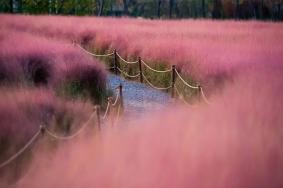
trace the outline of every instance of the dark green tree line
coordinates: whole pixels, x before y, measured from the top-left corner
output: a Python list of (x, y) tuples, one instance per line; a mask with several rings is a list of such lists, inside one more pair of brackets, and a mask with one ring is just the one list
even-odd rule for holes
[(266, 19), (283, 20), (283, 0), (0, 0), (0, 11), (3, 12), (31, 14), (49, 14), (72, 15), (87, 15), (110, 16), (130, 16), (137, 17), (160, 18), (196, 18), (201, 17), (206, 18), (225, 19), (229, 18), (240, 19)]

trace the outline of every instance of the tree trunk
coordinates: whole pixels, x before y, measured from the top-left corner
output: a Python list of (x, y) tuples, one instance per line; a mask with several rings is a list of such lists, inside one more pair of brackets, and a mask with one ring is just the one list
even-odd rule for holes
[(158, 18), (160, 18), (161, 14), (161, 0), (158, 0), (157, 14)]
[(235, 18), (238, 19), (239, 19), (240, 15), (240, 11), (239, 8), (240, 10), (239, 0), (236, 0), (236, 9)]
[(60, 5), (58, 7), (57, 13), (60, 14), (63, 12), (63, 7), (65, 3), (65, 0), (60, 0)]
[(173, 8), (174, 0), (169, 0), (169, 18), (172, 18), (172, 14)]
[(278, 14), (277, 19), (280, 20), (281, 6), (282, 5), (278, 2), (277, 8), (278, 6), (277, 10), (278, 8), (277, 12), (278, 10)]
[(174, 8), (175, 6), (175, 13), (177, 18), (180, 18), (180, 14), (179, 5), (176, 1)]
[(221, 1), (217, 0), (214, 0), (213, 7), (212, 17), (215, 18), (221, 18), (222, 16), (222, 10), (221, 12), (222, 8), (222, 4)]
[(202, 0), (202, 16), (205, 17), (206, 17), (205, 6), (205, 0)]
[(9, 1), (10, 9), (10, 13), (11, 13), (15, 12), (13, 10), (13, 0), (11, 0)]
[(91, 3), (91, 15), (95, 15), (95, 0), (92, 0)]
[(104, 7), (104, 0), (99, 0), (99, 7), (98, 16), (102, 16)]
[(74, 14), (77, 15), (78, 13), (78, 9), (77, 4), (78, 6), (77, 0), (74, 0)]
[(48, 0), (48, 13), (51, 14), (52, 14), (52, 0)]
[(145, 13), (145, 3), (142, 3), (140, 10), (140, 16), (145, 16), (144, 11)]
[(128, 7), (127, 0), (123, 0), (124, 10), (124, 15), (128, 15)]
[(17, 11), (20, 13), (22, 13), (22, 0), (18, 0), (18, 4)]
[(58, 14), (58, 0), (55, 0), (54, 4), (55, 14)]
[(260, 17), (262, 19), (264, 19), (264, 0), (261, 0), (261, 4)]
[(110, 5), (110, 15), (113, 16), (113, 0), (111, 0)]

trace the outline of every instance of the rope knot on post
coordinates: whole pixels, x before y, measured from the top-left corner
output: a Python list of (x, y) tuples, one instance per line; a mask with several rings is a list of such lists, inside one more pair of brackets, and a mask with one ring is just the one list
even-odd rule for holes
[(117, 52), (115, 48), (114, 51), (114, 71), (117, 76), (118, 73), (118, 63)]
[(174, 65), (172, 65), (172, 69), (171, 82), (171, 97), (174, 98), (175, 94), (175, 84), (176, 70), (176, 66)]
[(139, 73), (140, 75), (139, 74), (140, 80), (140, 82), (143, 83), (143, 77), (142, 64), (141, 57), (138, 57)]
[(44, 135), (46, 130), (46, 126), (44, 125), (40, 125), (40, 132), (43, 136)]
[(100, 114), (100, 105), (96, 105), (94, 108), (94, 112), (96, 113), (97, 119), (97, 125), (99, 132), (101, 129), (101, 121), (100, 117), (101, 119)]
[[(171, 97), (175, 99), (175, 91), (179, 97), (181, 93), (175, 85), (176, 79), (180, 80), (184, 85), (191, 89), (195, 89), (198, 90), (199, 96), (199, 101), (204, 100), (207, 104), (211, 104), (210, 103), (207, 98), (201, 85), (197, 84), (198, 85), (193, 85), (186, 81), (180, 74), (177, 69), (175, 65), (172, 65), (171, 69), (163, 70), (157, 70), (152, 67), (145, 62), (139, 56), (137, 61), (128, 61), (121, 56), (117, 51), (115, 48), (112, 53), (106, 54), (95, 54), (88, 51), (78, 44), (74, 43), (76, 45), (84, 51), (89, 54), (96, 57), (108, 57), (114, 55), (113, 60), (113, 64), (115, 65), (109, 69), (114, 69), (114, 72), (117, 76), (119, 72), (127, 77), (131, 78), (135, 78), (139, 77), (141, 83), (146, 82), (149, 86), (158, 90), (167, 90), (171, 88)], [(171, 84), (167, 87), (158, 87), (154, 85), (151, 81), (151, 79), (148, 79), (145, 73), (147, 70), (154, 71), (152, 72), (159, 73), (170, 73), (171, 71)], [(120, 65), (120, 62), (124, 62), (127, 64), (138, 64), (139, 72), (135, 75), (131, 75), (124, 71), (123, 70)], [(114, 103), (112, 103), (112, 99), (108, 98), (108, 104), (106, 110), (106, 112), (102, 118), (102, 119), (106, 119), (106, 115), (110, 113), (110, 106), (116, 106), (116, 102), (118, 102), (118, 98), (117, 97)], [(122, 103), (121, 108), (123, 105), (122, 92), (122, 88), (120, 91), (121, 98), (120, 99)], [(143, 72), (143, 68), (144, 66), (144, 70)]]
[(197, 84), (198, 91), (199, 101), (203, 100), (202, 99), (202, 86), (199, 84)]
[(122, 110), (124, 107), (123, 94), (123, 86), (121, 83), (119, 86), (119, 93), (120, 103)]
[[(112, 108), (113, 101), (113, 97), (108, 97), (107, 101), (108, 100), (109, 109), (108, 107), (108, 114), (110, 114), (112, 110), (111, 108)], [(106, 111), (107, 113), (107, 108)]]

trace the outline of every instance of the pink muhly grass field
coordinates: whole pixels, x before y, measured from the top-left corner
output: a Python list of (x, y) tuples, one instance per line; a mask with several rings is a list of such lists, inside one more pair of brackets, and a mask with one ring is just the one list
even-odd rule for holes
[(45, 16), (22, 16), (0, 15), (2, 27), (18, 31), (26, 32), (69, 41), (75, 40), (93, 47), (97, 49), (110, 50), (117, 49), (124, 57), (131, 56), (141, 56), (143, 59), (155, 62), (164, 62), (170, 64), (176, 64), (179, 69), (205, 84), (208, 82), (216, 84), (221, 79), (225, 79), (233, 77), (234, 73), (246, 68), (255, 67), (259, 65), (268, 63), (275, 64), (281, 63), (283, 54), (283, 24), (253, 21), (222, 21), (200, 20), (153, 21), (149, 20), (124, 18), (67, 17)]
[[(59, 135), (69, 134), (78, 130), (82, 124), (87, 120), (92, 112), (92, 104), (88, 101), (71, 101), (60, 98), (50, 89), (41, 87), (42, 88), (2, 87), (0, 89), (0, 152), (1, 150), (0, 159), (1, 163), (6, 160), (20, 150), (39, 130), (41, 125), (45, 125), (50, 130), (55, 131)], [(0, 183), (10, 181), (15, 182), (19, 176), (21, 176), (27, 166), (28, 167), (32, 159), (32, 148), (37, 144), (33, 144), (31, 148), (26, 151), (18, 158), (16, 158), (14, 162), (4, 168), (0, 168)]]
[(94, 75), (89, 82), (91, 82), (98, 87), (105, 87), (106, 72), (105, 71), (103, 65), (87, 55), (83, 53), (72, 45), (61, 41), (57, 41), (38, 36), (33, 36), (32, 34), (19, 32), (11, 30), (2, 29), (0, 32), (0, 43), (1, 47), (0, 52), (0, 60), (1, 64), (0, 77), (1, 81), (16, 81), (21, 82), (26, 81), (35, 82), (44, 82), (40, 84), (52, 85), (60, 83), (67, 79), (72, 79), (69, 72), (73, 72), (77, 74), (80, 72), (85, 72), (85, 66), (88, 71), (86, 75), (90, 74)]
[[(283, 66), (282, 61), (283, 53), (283, 27), (281, 23), (250, 21), (245, 22), (239, 21), (187, 20), (158, 21), (124, 18), (116, 18), (33, 16), (22, 16), (0, 15), (0, 52), (0, 80), (7, 75), (25, 75), (20, 66), (32, 51), (56, 71), (65, 73), (53, 75), (55, 82), (63, 77), (69, 79), (69, 75), (82, 80), (92, 80), (93, 73), (86, 76), (81, 72), (61, 71), (66, 69), (65, 62), (69, 62), (74, 67), (85, 64), (83, 71), (88, 66), (93, 66), (103, 73), (103, 67), (94, 63), (90, 58), (70, 44), (73, 39), (85, 45), (104, 51), (116, 49), (125, 57), (139, 56), (152, 63), (160, 62), (177, 65), (178, 69), (189, 74), (202, 83), (214, 85), (229, 80), (221, 92), (217, 92), (210, 98), (211, 104), (207, 105), (203, 103), (188, 107), (173, 105), (161, 113), (150, 113), (132, 122), (120, 122), (116, 128), (106, 128), (97, 136), (79, 139), (59, 146), (56, 153), (43, 147), (33, 151), (35, 157), (25, 174), (15, 185), (23, 188), (40, 187), (150, 187), (235, 188), (283, 188), (282, 168), (283, 164), (282, 140), (283, 130), (282, 124), (283, 100)], [(10, 110), (19, 113), (18, 117), (26, 120), (16, 101), (9, 106)], [(57, 102), (53, 97), (45, 97), (41, 100), (56, 106)], [(4, 106), (9, 92), (0, 95), (0, 105)], [(9, 97), (22, 99), (21, 91)], [(16, 118), (8, 114), (1, 106), (5, 117)], [(34, 121), (42, 121), (41, 116), (35, 115)], [(89, 102), (83, 112), (90, 113)], [(15, 64), (2, 64), (7, 59)], [(7, 187), (6, 183), (0, 181), (0, 186)], [(17, 120), (14, 127), (21, 126)], [(8, 133), (13, 128), (5, 128)], [(76, 109), (81, 110), (80, 102)], [(82, 59), (81, 65), (76, 63)], [(32, 114), (38, 112), (31, 110)]]
[(149, 188), (162, 187), (218, 188), (281, 188), (283, 184), (282, 166), (283, 162), (282, 140), (283, 130), (282, 124), (283, 120), (282, 112), (283, 107), (279, 101), (283, 101), (282, 89), (283, 87), (282, 70), (266, 68), (265, 70), (247, 71), (242, 75), (237, 75), (237, 82), (228, 86), (221, 96), (214, 98), (214, 105), (200, 105), (194, 108), (183, 107), (170, 109), (160, 114), (152, 114), (125, 127), (121, 128), (126, 122), (122, 122), (116, 129), (106, 130), (100, 136), (89, 139), (78, 140), (60, 148), (52, 160), (42, 161), (46, 151), (37, 152), (37, 156), (33, 165), (25, 178), (19, 181), (18, 185), (23, 188), (34, 187), (121, 187), (145, 187)]
[[(103, 93), (106, 89), (106, 72), (103, 65), (71, 44), (61, 39), (54, 39), (30, 33), (13, 30), (3, 26), (1, 21), (0, 28), (0, 154), (0, 163), (6, 160), (25, 145), (39, 129), (40, 125), (45, 125), (62, 135), (69, 134), (75, 131), (86, 121), (93, 109), (93, 103), (99, 103)], [(21, 174), (23, 166), (27, 167), (31, 159), (31, 150), (27, 150), (21, 159), (17, 159), (14, 163), (0, 170), (0, 188), (3, 178), (5, 183), (6, 174), (13, 183)], [(80, 95), (84, 94), (83, 101), (73, 96), (73, 89), (76, 85), (80, 85), (79, 91)]]

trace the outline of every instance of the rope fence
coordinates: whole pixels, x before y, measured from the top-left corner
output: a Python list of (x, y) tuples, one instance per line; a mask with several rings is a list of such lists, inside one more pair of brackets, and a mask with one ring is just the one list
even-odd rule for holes
[(183, 103), (184, 103), (188, 105), (190, 105), (184, 98), (183, 94), (181, 94), (181, 93), (177, 87), (175, 89), (176, 93), (177, 91), (178, 97)]
[[(116, 125), (117, 125), (119, 119), (124, 107), (123, 100), (123, 87), (121, 83), (119, 86), (114, 89), (118, 91), (115, 98), (114, 102), (113, 103), (113, 98), (111, 97), (108, 98), (107, 111), (106, 109), (105, 113), (103, 117), (103, 120), (105, 120), (107, 116), (109, 117), (112, 127)], [(116, 109), (116, 113), (115, 111)]]
[(4, 162), (1, 164), (0, 165), (0, 169), (1, 169), (8, 165), (17, 158), (29, 148), (35, 141), (39, 136), (41, 133), (41, 129), (39, 129), (29, 141), (17, 152)]
[(110, 113), (111, 99), (112, 98), (108, 98), (108, 101), (106, 109), (104, 115), (102, 116), (102, 120), (105, 120), (106, 119), (108, 114)]
[(44, 125), (40, 125), (38, 130), (26, 144), (13, 155), (10, 157), (5, 161), (1, 163), (0, 164), (0, 170), (5, 167), (7, 166), (15, 160), (25, 152), (37, 139), (40, 135), (46, 135), (54, 139), (59, 140), (70, 140), (80, 135), (90, 123), (91, 121), (94, 117), (96, 114), (97, 119), (96, 123), (99, 131), (101, 130), (101, 120), (102, 118), (105, 122), (110, 114), (111, 109), (116, 107), (117, 111), (114, 124), (112, 121), (112, 126), (116, 125), (118, 122), (124, 106), (123, 103), (122, 85), (120, 85), (116, 88), (118, 91), (114, 103), (112, 103), (112, 99), (110, 96), (108, 99), (108, 103), (107, 107), (103, 116), (101, 118), (100, 111), (100, 106), (98, 105), (94, 107), (94, 110), (85, 123), (84, 122), (80, 129), (73, 134), (68, 136), (61, 136), (54, 133), (45, 126)]
[(142, 64), (150, 70), (157, 73), (167, 73), (172, 71), (172, 69), (164, 70), (160, 71), (162, 70), (158, 70), (154, 69), (151, 67), (146, 63), (142, 60), (142, 62), (141, 60)]
[(77, 132), (71, 135), (67, 136), (61, 136), (57, 135), (51, 131), (46, 127), (45, 128), (45, 132), (50, 136), (58, 140), (69, 140), (75, 137), (76, 137), (81, 134), (84, 129), (85, 129), (96, 113), (95, 110), (90, 116), (89, 118), (81, 127)]
[(193, 86), (186, 82), (182, 77), (179, 72), (175, 69), (175, 71), (177, 75), (179, 78), (183, 83), (184, 84), (188, 87), (192, 89), (199, 89), (199, 87), (197, 86)]
[[(199, 95), (203, 100), (206, 104), (211, 104), (205, 94), (201, 85), (194, 86), (188, 83), (180, 74), (176, 69), (174, 64), (170, 69), (164, 70), (157, 70), (153, 68), (146, 63), (139, 57), (137, 61), (128, 61), (122, 58), (120, 54), (116, 51), (106, 54), (95, 54), (87, 50), (77, 43), (73, 43), (86, 53), (92, 56), (97, 57), (109, 57), (114, 55), (114, 66), (110, 67), (117, 75), (119, 70), (119, 72), (127, 77), (134, 78), (140, 78), (140, 81), (142, 84), (144, 79), (148, 85), (155, 89), (160, 90), (167, 90), (171, 89), (171, 95), (173, 99), (175, 96), (175, 91), (177, 92), (178, 96), (184, 103), (189, 104), (181, 93), (177, 87), (175, 87), (176, 76), (181, 80), (184, 86), (188, 87), (192, 89), (198, 89)], [(9, 158), (4, 162), (0, 164), (0, 169), (4, 168), (11, 163), (27, 150), (36, 140), (41, 134), (43, 135), (46, 133), (48, 136), (57, 140), (69, 140), (74, 138), (80, 135), (94, 117), (96, 115), (98, 129), (101, 130), (101, 123), (107, 120), (108, 117), (112, 118), (110, 114), (116, 110), (113, 109), (117, 108), (115, 119), (111, 122), (112, 126), (116, 125), (118, 123), (120, 115), (123, 111), (124, 106), (123, 101), (123, 96), (122, 85), (120, 85), (114, 89), (118, 90), (114, 102), (112, 97), (109, 96), (106, 109), (103, 115), (99, 115), (101, 114), (100, 110), (101, 108), (99, 105), (95, 106), (94, 111), (90, 116), (86, 122), (82, 125), (80, 129), (73, 134), (68, 136), (61, 136), (54, 133), (45, 126), (40, 126), (39, 129), (25, 145), (17, 152)], [(159, 87), (150, 82), (149, 80), (143, 72), (143, 67), (157, 73), (171, 73), (171, 85), (166, 87)], [(139, 73), (135, 75), (130, 75), (126, 72), (119, 68), (118, 63), (118, 58), (125, 63), (130, 64), (139, 64)]]
[(119, 94), (117, 92), (116, 97), (113, 104), (110, 105), (115, 106), (118, 104), (119, 100)]
[(144, 79), (149, 85), (150, 86), (155, 89), (160, 90), (167, 90), (171, 88), (173, 86), (163, 87), (158, 87), (151, 83), (143, 73), (142, 75)]
[[(122, 60), (124, 63), (129, 64), (137, 64), (138, 63), (138, 59), (137, 61), (128, 61), (122, 58), (120, 54), (117, 52), (116, 53), (120, 60)], [(112, 55), (113, 55), (113, 54), (112, 53)]]
[[(144, 80), (151, 87), (158, 90), (167, 90), (171, 89), (171, 97), (173, 98), (175, 97), (175, 93), (176, 91), (179, 97), (181, 93), (181, 92), (175, 88), (176, 77), (181, 80), (181, 81), (184, 86), (194, 90), (197, 90), (200, 97), (205, 103), (210, 104), (211, 104), (208, 99), (203, 90), (202, 86), (198, 85), (193, 85), (188, 82), (183, 78), (178, 70), (177, 70), (175, 65), (172, 65), (171, 69), (161, 70), (157, 70), (153, 68), (144, 61), (139, 57), (138, 60), (134, 61), (128, 61), (125, 59), (115, 50), (111, 53), (107, 54), (94, 54), (88, 51), (81, 46), (81, 45), (77, 44), (82, 50), (95, 57), (112, 56), (113, 54), (114, 58), (114, 66), (110, 68), (112, 69), (110, 70), (114, 70), (115, 74), (116, 74), (120, 73), (126, 77), (131, 78), (140, 78), (140, 82), (143, 83)], [(165, 73), (171, 73), (171, 85), (166, 87), (161, 87), (157, 86), (151, 82), (150, 81), (146, 76), (144, 73), (145, 69), (158, 73), (164, 74)], [(139, 66), (139, 71), (136, 75), (131, 75), (119, 67), (119, 60), (129, 65), (134, 65), (138, 64)], [(185, 100), (183, 95), (182, 95), (183, 100)]]
[(211, 104), (211, 103), (207, 98), (204, 92), (202, 87), (200, 86), (199, 85), (201, 95), (203, 99), (207, 104)]
[(84, 48), (80, 45), (76, 43), (74, 44), (77, 46), (86, 53), (92, 56), (97, 57), (108, 57), (113, 55), (115, 53), (113, 52), (106, 54), (95, 54), (91, 52), (90, 52)]
[(140, 76), (140, 73), (139, 73), (135, 75), (130, 75), (126, 72), (125, 72), (118, 67), (117, 68), (119, 71), (121, 73), (127, 77), (132, 78), (136, 78)]

